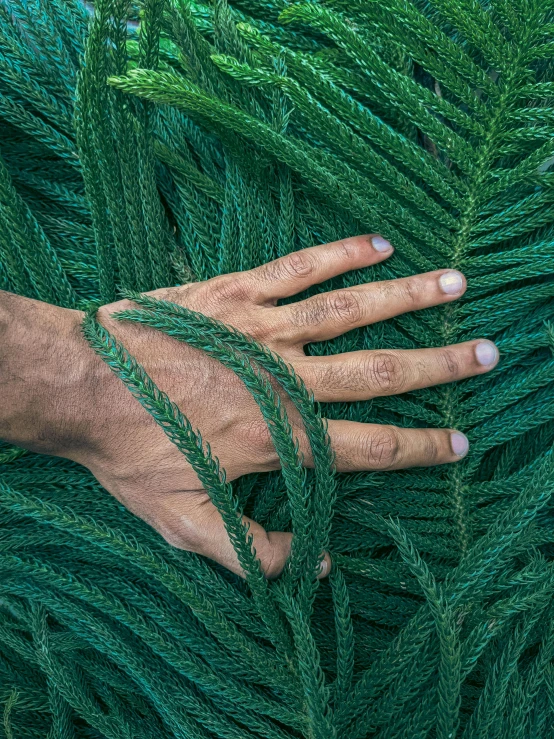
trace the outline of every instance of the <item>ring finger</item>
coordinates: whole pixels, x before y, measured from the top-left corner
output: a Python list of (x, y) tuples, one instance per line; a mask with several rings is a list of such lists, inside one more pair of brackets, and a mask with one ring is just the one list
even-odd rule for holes
[(499, 355), (497, 347), (490, 341), (479, 339), (439, 348), (429, 348), (409, 350), (366, 350), (323, 356), (305, 356), (294, 361), (295, 368), (318, 402), (341, 402), (369, 399), (375, 397), (393, 395), (462, 379), (489, 371), (497, 364)]

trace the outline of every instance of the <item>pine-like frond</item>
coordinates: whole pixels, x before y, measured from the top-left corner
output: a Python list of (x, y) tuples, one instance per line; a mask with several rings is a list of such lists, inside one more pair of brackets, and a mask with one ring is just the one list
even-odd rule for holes
[[(291, 738), (466, 739), (547, 738), (554, 720), (553, 611), (554, 281), (554, 10), (550, 0), (331, 0), (327, 2), (147, 0), (96, 0), (93, 9), (76, 0), (0, 0), (0, 289), (80, 309), (127, 291), (138, 307), (119, 315), (189, 343), (235, 370), (261, 407), (283, 469), (229, 483), (201, 435), (129, 354), (89, 318), (89, 340), (192, 463), (221, 512), (247, 578), (245, 582), (195, 554), (174, 550), (103, 491), (89, 472), (70, 462), (0, 444), (0, 699), (6, 736), (218, 739)], [(496, 341), (502, 358), (492, 373), (399, 396), (315, 407), (309, 390), (280, 357), (226, 325), (142, 294), (150, 289), (248, 269), (306, 246), (376, 231), (395, 243), (395, 256), (380, 265), (338, 277), (305, 294), (447, 267), (465, 272), (469, 290), (453, 303), (359, 329), (308, 349), (314, 356), (367, 349), (434, 347), (482, 336)], [(391, 472), (335, 474), (324, 418), (399, 425), (459, 428), (469, 435), (471, 453), (458, 464)], [(265, 581), (240, 514), (295, 534), (291, 558), (281, 580)], [(268, 375), (287, 393), (302, 417), (315, 460), (315, 471), (305, 469), (289, 419)], [(324, 548), (335, 563), (330, 582), (314, 578)]]

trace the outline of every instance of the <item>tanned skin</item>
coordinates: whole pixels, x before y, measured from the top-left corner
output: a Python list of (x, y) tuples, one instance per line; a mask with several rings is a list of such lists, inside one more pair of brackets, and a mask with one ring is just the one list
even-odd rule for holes
[[(188, 462), (106, 364), (90, 349), (81, 332), (82, 313), (0, 291), (0, 438), (35, 452), (68, 458), (87, 467), (99, 482), (131, 511), (156, 529), (171, 545), (210, 557), (236, 573), (243, 574), (221, 518)], [(401, 314), (454, 301), (466, 291), (466, 280), (460, 272), (444, 269), (398, 279), (356, 285), (283, 305), (277, 302), (342, 273), (379, 263), (392, 255), (393, 247), (373, 233), (301, 250), (248, 271), (148, 293), (223, 321), (263, 343), (290, 364), (319, 402), (345, 402), (403, 393), (488, 372), (497, 365), (499, 352), (492, 342), (480, 338), (444, 347), (409, 350), (365, 350), (327, 356), (306, 356), (304, 348), (308, 343), (330, 339), (351, 330)], [(114, 320), (111, 314), (134, 306), (124, 299), (100, 308), (97, 319), (124, 345), (209, 442), (229, 481), (249, 473), (279, 469), (279, 460), (259, 408), (239, 378), (210, 356), (148, 327)], [(410, 429), (330, 419), (328, 428), (339, 471), (389, 470), (457, 462), (468, 453), (467, 437), (451, 428)], [(290, 550), (291, 533), (266, 531), (257, 522), (249, 521), (256, 551), (267, 577), (279, 576)], [(308, 442), (296, 409), (282, 392), (283, 401), (308, 466), (313, 465)], [(328, 575), (331, 565), (326, 553), (320, 576)]]

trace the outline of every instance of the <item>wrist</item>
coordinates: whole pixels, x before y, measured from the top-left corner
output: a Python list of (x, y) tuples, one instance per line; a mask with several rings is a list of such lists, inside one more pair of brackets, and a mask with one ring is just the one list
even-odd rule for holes
[(91, 372), (93, 355), (80, 332), (81, 312), (62, 308), (3, 292), (0, 295), (0, 381), (4, 401), (0, 413), (0, 438), (33, 451), (61, 456), (70, 456), (80, 435), (79, 414), (87, 379)]

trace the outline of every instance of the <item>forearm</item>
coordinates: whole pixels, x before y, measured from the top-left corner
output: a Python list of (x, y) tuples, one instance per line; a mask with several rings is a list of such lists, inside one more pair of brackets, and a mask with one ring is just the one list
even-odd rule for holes
[(0, 389), (2, 401), (0, 405), (0, 439), (42, 453), (63, 455), (75, 442), (72, 438), (79, 432), (74, 420), (78, 418), (83, 388), (91, 365), (86, 343), (80, 333), (80, 312), (61, 308), (5, 292), (0, 290)]

